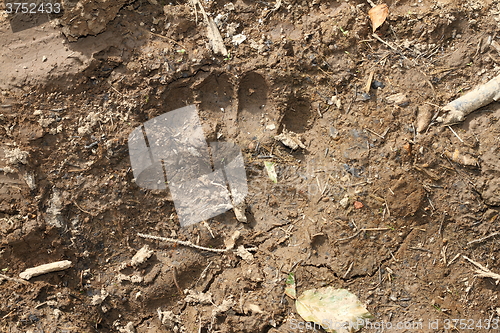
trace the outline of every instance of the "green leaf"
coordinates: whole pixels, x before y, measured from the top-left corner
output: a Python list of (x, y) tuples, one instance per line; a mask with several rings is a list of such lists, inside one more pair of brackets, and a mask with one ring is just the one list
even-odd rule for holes
[(285, 294), (293, 299), (295, 299), (297, 298), (296, 293), (296, 286), (294, 274), (293, 272), (289, 273), (286, 279), (286, 281)]
[(344, 289), (335, 289), (332, 287), (324, 287), (326, 288), (314, 289), (305, 291), (296, 301), (296, 309), (300, 316), (306, 321), (310, 321), (323, 326), (326, 332), (335, 333), (348, 333), (358, 331), (364, 324), (366, 319), (373, 317), (355, 295)]
[(265, 161), (264, 164), (269, 177), (274, 183), (277, 183), (277, 175), (275, 169), (275, 162)]

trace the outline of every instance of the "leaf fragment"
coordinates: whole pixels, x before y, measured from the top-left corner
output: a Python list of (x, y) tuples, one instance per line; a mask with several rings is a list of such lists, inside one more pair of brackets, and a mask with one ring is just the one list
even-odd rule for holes
[(335, 289), (332, 287), (324, 287), (326, 288), (313, 289), (305, 291), (296, 301), (296, 309), (300, 316), (306, 321), (310, 321), (320, 325), (324, 328), (326, 332), (335, 333), (347, 333), (354, 332), (360, 329), (372, 316), (356, 296), (345, 289)]
[(277, 183), (277, 174), (275, 170), (275, 162), (265, 161), (264, 164), (269, 177), (274, 183)]
[(388, 16), (389, 10), (387, 4), (379, 4), (372, 8), (368, 11), (368, 14), (372, 23), (373, 32), (383, 24)]
[(297, 299), (296, 292), (296, 286), (294, 273), (290, 272), (292, 273), (289, 273), (286, 279), (286, 283), (285, 292), (286, 295), (293, 299)]

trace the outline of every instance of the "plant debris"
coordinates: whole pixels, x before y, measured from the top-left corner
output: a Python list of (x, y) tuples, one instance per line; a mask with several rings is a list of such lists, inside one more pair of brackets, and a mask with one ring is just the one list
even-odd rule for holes
[(368, 14), (370, 18), (372, 24), (373, 32), (374, 32), (384, 23), (388, 16), (389, 10), (387, 5), (385, 4), (379, 4), (369, 10)]
[(344, 289), (335, 289), (332, 287), (325, 287), (323, 288), (308, 290), (296, 299), (296, 308), (298, 313), (304, 320), (313, 322), (323, 326), (327, 332), (336, 333), (347, 333), (359, 330), (363, 325), (364, 320), (373, 317), (355, 295)]
[(64, 261), (60, 261), (42, 265), (27, 269), (19, 274), (19, 277), (23, 279), (28, 280), (34, 277), (45, 274), (58, 271), (64, 270), (69, 268), (73, 265), (71, 261), (67, 260), (62, 260)]

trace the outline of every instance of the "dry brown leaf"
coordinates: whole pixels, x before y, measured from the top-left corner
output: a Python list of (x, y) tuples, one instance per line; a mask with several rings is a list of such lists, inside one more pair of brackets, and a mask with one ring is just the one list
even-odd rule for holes
[(388, 7), (386, 4), (379, 4), (369, 10), (368, 14), (371, 20), (373, 29), (373, 32), (384, 23), (387, 17), (389, 12)]

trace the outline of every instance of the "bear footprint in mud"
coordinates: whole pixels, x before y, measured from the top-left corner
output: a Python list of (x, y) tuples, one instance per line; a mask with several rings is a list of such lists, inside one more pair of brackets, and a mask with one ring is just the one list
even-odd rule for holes
[(236, 115), (233, 108), (234, 92), (233, 86), (228, 75), (224, 73), (222, 74), (211, 74), (201, 83), (199, 87), (195, 87), (198, 91), (198, 98), (200, 102), (200, 117), (202, 120), (203, 128), (208, 141), (217, 141), (221, 135), (227, 134), (229, 128), (233, 128)]
[(277, 127), (272, 116), (269, 113), (270, 109), (267, 104), (268, 100), (268, 86), (264, 78), (259, 73), (251, 72), (244, 75), (241, 81), (238, 92), (238, 126), (240, 130), (240, 137), (243, 141), (259, 139), (263, 138), (265, 134), (274, 135)]
[(263, 76), (255, 72), (249, 72), (244, 75), (238, 85), (237, 98), (234, 98), (233, 84), (227, 74), (211, 74), (198, 86), (193, 87), (198, 91), (198, 98), (200, 105), (200, 116), (203, 123), (203, 127), (209, 141), (217, 141), (222, 134), (232, 138), (238, 137), (242, 144), (252, 140), (261, 140), (266, 135), (270, 137), (274, 136), (278, 127), (277, 121), (278, 117), (271, 112), (272, 108), (268, 102), (268, 85)]

